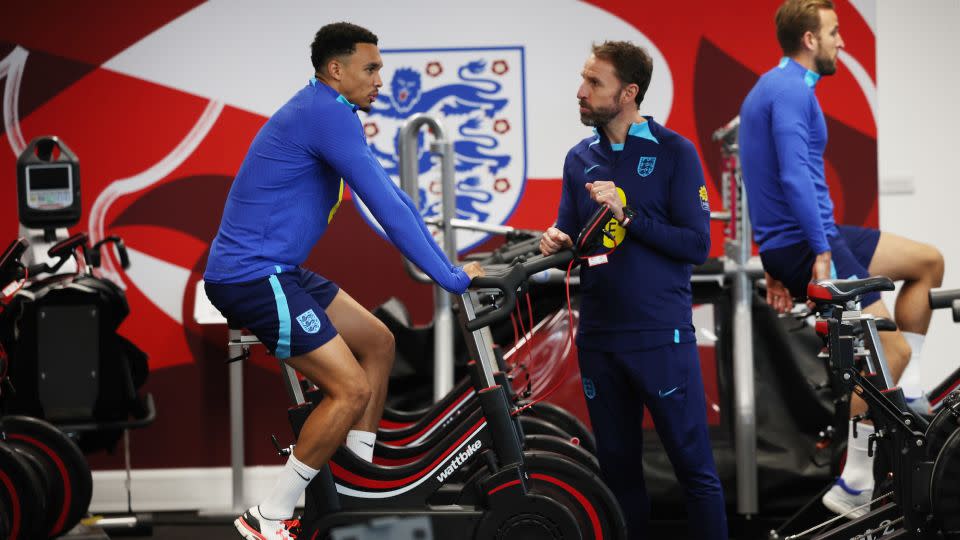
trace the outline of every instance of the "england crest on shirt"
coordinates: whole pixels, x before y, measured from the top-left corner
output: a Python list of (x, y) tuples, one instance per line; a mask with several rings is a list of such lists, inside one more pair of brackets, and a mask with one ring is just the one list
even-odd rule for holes
[(640, 157), (637, 168), (638, 175), (642, 177), (646, 177), (650, 175), (653, 171), (655, 167), (656, 161), (656, 156), (644, 156)]
[[(522, 47), (492, 47), (485, 48), (394, 50), (381, 50), (384, 64), (381, 74), (384, 85), (368, 114), (360, 113), (368, 145), (395, 183), (400, 186), (399, 134), (401, 128), (414, 114), (426, 114), (438, 120), (453, 145), (455, 154), (456, 218), (495, 225), (504, 224), (512, 214), (522, 194), (526, 177), (524, 51)], [(441, 160), (429, 151), (434, 139), (425, 126), (418, 137), (417, 167), (419, 178), (417, 205), (422, 218), (441, 217)], [(457, 251), (467, 250), (485, 240), (488, 234), (458, 229), (457, 234)], [(353, 198), (365, 219), (383, 233), (370, 211), (354, 194)]]

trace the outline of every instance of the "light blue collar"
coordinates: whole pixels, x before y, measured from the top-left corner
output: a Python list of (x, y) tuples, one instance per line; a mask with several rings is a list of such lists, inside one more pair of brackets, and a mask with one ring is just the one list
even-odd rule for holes
[[(636, 137), (649, 140), (655, 143), (659, 144), (659, 140), (653, 135), (650, 128), (650, 123), (653, 117), (645, 117), (648, 121), (640, 123), (632, 123), (628, 131), (628, 136)], [(601, 138), (599, 131), (595, 128), (592, 129), (596, 138), (587, 146), (592, 146), (600, 142)], [(612, 151), (622, 151), (626, 143), (610, 143)]]
[(628, 136), (632, 136), (649, 140), (655, 143), (659, 144), (658, 139), (652, 134), (650, 126), (652, 118), (647, 118), (646, 122), (631, 124), (630, 128), (628, 132)]
[(785, 69), (788, 65), (795, 69), (802, 70), (804, 74), (804, 80), (808, 87), (813, 88), (817, 83), (821, 77), (821, 75), (813, 71), (806, 68), (795, 61), (788, 57), (783, 57), (777, 66), (781, 69)]
[(328, 85), (327, 85), (315, 77), (313, 77), (308, 81), (311, 86), (324, 88), (328, 90), (331, 94), (335, 94), (337, 96), (336, 100), (341, 103), (351, 107), (352, 111), (355, 112), (360, 108), (358, 106), (352, 103), (346, 98)]

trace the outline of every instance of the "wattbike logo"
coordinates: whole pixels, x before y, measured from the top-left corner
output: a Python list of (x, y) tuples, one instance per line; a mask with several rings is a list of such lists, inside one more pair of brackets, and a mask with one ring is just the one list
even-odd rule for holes
[(878, 527), (873, 529), (868, 529), (862, 533), (852, 536), (849, 540), (877, 540), (895, 532), (895, 528), (890, 520), (885, 520), (880, 523)]
[(482, 444), (482, 441), (479, 440), (467, 446), (465, 450), (459, 453), (441, 473), (436, 478), (438, 482), (442, 483), (460, 467), (464, 463), (468, 460), (478, 451)]

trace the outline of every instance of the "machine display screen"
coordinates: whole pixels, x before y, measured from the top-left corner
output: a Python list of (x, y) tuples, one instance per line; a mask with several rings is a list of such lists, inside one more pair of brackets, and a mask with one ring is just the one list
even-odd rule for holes
[(73, 202), (72, 169), (68, 164), (58, 165), (50, 165), (30, 166), (26, 170), (27, 205), (31, 208), (41, 210), (53, 210), (65, 208), (71, 206)]

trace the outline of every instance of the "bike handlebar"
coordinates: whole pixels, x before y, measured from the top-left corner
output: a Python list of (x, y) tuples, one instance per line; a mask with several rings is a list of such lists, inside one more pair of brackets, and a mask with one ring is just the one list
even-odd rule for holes
[(538, 255), (525, 260), (516, 262), (504, 271), (474, 278), (469, 286), (473, 289), (496, 289), (502, 292), (502, 301), (493, 309), (471, 320), (467, 321), (465, 326), (469, 331), (474, 331), (509, 317), (516, 305), (517, 297), (517, 292), (526, 282), (530, 276), (545, 270), (569, 263), (574, 257), (573, 250), (567, 249), (548, 256)]

